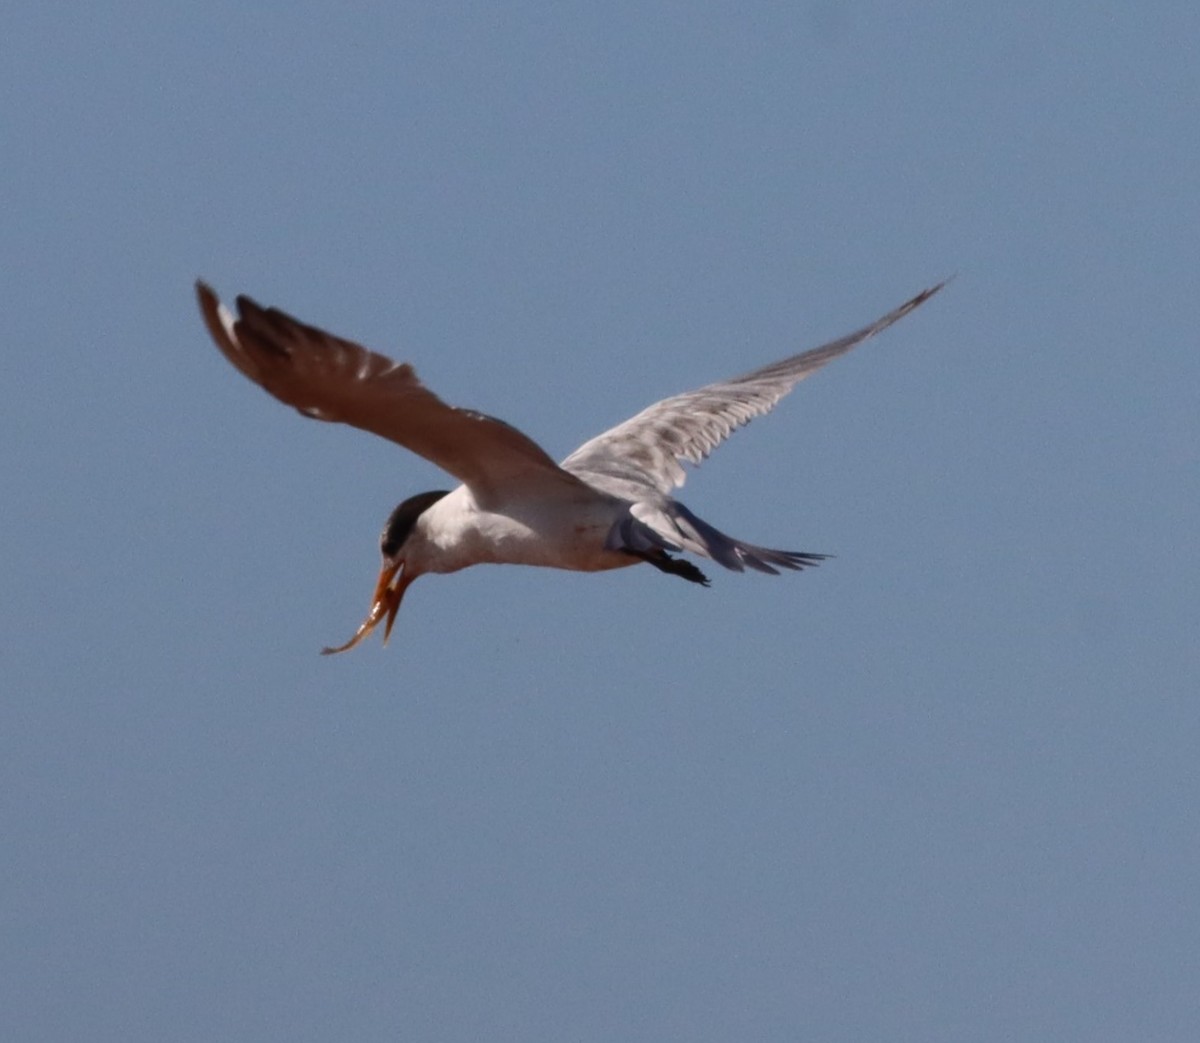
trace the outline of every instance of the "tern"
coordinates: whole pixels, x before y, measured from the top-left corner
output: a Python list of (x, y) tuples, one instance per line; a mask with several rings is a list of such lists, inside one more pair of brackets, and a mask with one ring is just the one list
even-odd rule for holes
[(709, 580), (693, 563), (674, 556), (687, 551), (737, 572), (750, 568), (768, 574), (814, 566), (828, 555), (771, 549), (734, 539), (701, 519), (670, 494), (685, 481), (684, 462), (697, 466), (734, 431), (773, 408), (801, 379), (902, 319), (940, 290), (946, 282), (928, 288), (874, 322), (839, 339), (733, 378), (661, 400), (583, 444), (558, 465), (537, 443), (506, 422), (469, 409), (448, 405), (421, 383), (412, 367), (305, 323), (276, 308), (264, 308), (247, 296), (236, 297), (236, 318), (202, 280), (195, 284), (203, 320), (220, 351), (242, 374), (306, 417), (348, 424), (394, 442), (434, 463), (462, 483), (455, 489), (426, 492), (407, 498), (392, 511), (380, 535), (382, 565), (368, 614), (348, 642), (322, 651), (328, 655), (353, 648), (385, 619), (384, 644), (390, 635), (406, 589), (422, 574), (454, 572), (481, 563), (507, 563), (597, 572), (643, 563), (705, 587)]

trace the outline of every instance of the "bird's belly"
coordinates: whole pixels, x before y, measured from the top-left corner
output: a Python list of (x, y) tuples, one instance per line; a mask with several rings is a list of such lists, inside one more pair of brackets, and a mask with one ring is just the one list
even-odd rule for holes
[(476, 530), (467, 536), (466, 541), (481, 561), (522, 564), (585, 571), (594, 571), (615, 568), (634, 562), (629, 556), (605, 547), (612, 524), (611, 519), (592, 519), (573, 516), (550, 519), (539, 518), (536, 526), (509, 516), (480, 514)]
[(636, 563), (635, 558), (607, 546), (609, 534), (625, 508), (617, 502), (598, 500), (594, 502), (541, 503), (526, 510), (515, 508), (502, 512), (483, 510), (468, 502), (456, 506), (460, 508), (452, 534), (439, 540), (438, 564), (429, 571), (453, 571), (478, 563), (509, 563), (583, 571), (597, 571), (622, 567)]

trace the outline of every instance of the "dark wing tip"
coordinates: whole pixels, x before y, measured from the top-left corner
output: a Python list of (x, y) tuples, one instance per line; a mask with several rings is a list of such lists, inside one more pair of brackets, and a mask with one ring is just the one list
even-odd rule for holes
[(220, 303), (216, 292), (203, 280), (198, 278), (195, 282), (195, 289), (198, 303), (202, 314), (207, 321), (210, 314), (214, 316), (218, 313)]
[(958, 277), (958, 273), (953, 273), (931, 287), (918, 294), (914, 301), (914, 307), (925, 302), (944, 288)]
[(940, 291), (947, 285), (956, 278), (955, 274), (922, 291), (899, 308), (900, 313), (899, 318), (907, 314), (924, 303)]
[(243, 367), (234, 356), (238, 354), (231, 332), (227, 326), (221, 302), (215, 291), (201, 279), (197, 279), (195, 285), (198, 302), (202, 317), (212, 338), (221, 350), (239, 368)]
[(244, 319), (251, 315), (263, 314), (267, 311), (252, 298), (245, 294), (238, 294), (235, 298), (235, 303), (240, 318)]
[(261, 386), (266, 387), (264, 366), (268, 356), (286, 355), (273, 338), (261, 336), (263, 324), (261, 317), (266, 313), (252, 300), (244, 296), (236, 297), (238, 315), (236, 319), (228, 310), (211, 287), (199, 278), (195, 285), (202, 317), (210, 335), (224, 356), (244, 375)]

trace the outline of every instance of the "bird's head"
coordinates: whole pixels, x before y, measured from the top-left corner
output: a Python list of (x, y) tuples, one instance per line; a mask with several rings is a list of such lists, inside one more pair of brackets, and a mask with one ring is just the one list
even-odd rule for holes
[(353, 637), (341, 646), (323, 649), (323, 654), (332, 654), (349, 650), (370, 634), (386, 616), (384, 643), (388, 640), (405, 591), (419, 574), (406, 566), (406, 546), (421, 515), (430, 507), (448, 493), (444, 489), (415, 495), (403, 501), (392, 511), (380, 535), (380, 545), (382, 564), (370, 610)]

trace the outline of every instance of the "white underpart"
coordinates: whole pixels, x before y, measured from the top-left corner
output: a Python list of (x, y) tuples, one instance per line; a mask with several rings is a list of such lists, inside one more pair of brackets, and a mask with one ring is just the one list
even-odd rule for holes
[(449, 573), (478, 563), (511, 563), (585, 571), (600, 571), (634, 564), (637, 560), (608, 545), (608, 535), (627, 513), (628, 505), (584, 486), (566, 494), (556, 486), (535, 499), (517, 499), (490, 508), (480, 506), (469, 487), (461, 486), (423, 512), (402, 548), (407, 572)]

